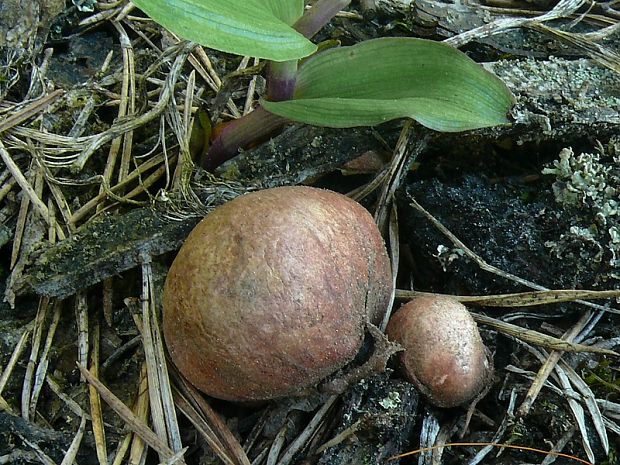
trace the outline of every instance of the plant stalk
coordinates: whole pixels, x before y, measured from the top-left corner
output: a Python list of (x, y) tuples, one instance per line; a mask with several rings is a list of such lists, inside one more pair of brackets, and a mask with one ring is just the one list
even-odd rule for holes
[[(227, 124), (213, 141), (211, 145), (202, 157), (201, 164), (206, 170), (211, 171), (221, 164), (237, 155), (240, 149), (248, 149), (253, 145), (263, 142), (282, 128), (287, 121), (283, 118), (268, 112), (261, 107), (257, 107), (254, 111), (242, 117)], [(267, 73), (267, 99), (272, 101), (292, 100), (295, 86), (298, 62), (296, 61), (270, 62)], [(323, 27), (341, 10), (349, 5), (351, 0), (318, 0), (292, 27), (309, 39), (314, 36)]]
[(290, 61), (280, 62), (271, 62), (268, 64), (267, 77), (267, 100), (276, 101), (290, 100), (293, 96), (295, 86), (298, 62), (295, 60)]
[(348, 6), (351, 2), (351, 0), (319, 0), (308, 10), (304, 14), (293, 26), (294, 29), (309, 39), (315, 35), (320, 29), (330, 22), (337, 13)]
[(208, 171), (212, 171), (220, 165), (238, 154), (241, 149), (246, 149), (263, 142), (276, 132), (280, 130), (287, 121), (283, 118), (267, 111), (259, 106), (251, 112), (236, 120), (233, 120), (224, 127), (219, 135), (215, 138), (208, 151), (204, 153), (200, 164)]

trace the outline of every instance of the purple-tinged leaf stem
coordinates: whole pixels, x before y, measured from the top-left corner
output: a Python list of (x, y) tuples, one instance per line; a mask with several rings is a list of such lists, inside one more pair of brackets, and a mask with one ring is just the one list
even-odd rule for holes
[[(281, 129), (288, 120), (268, 112), (260, 106), (253, 111), (227, 124), (202, 156), (201, 165), (207, 170), (211, 171), (221, 164), (237, 155), (240, 149), (247, 148), (253, 143), (262, 141)], [(297, 71), (298, 61), (286, 61), (284, 62), (269, 62), (267, 74), (267, 99), (273, 101), (290, 100), (293, 96)], [(323, 27), (341, 10), (347, 7), (351, 0), (318, 0), (292, 27), (309, 39), (313, 36)]]

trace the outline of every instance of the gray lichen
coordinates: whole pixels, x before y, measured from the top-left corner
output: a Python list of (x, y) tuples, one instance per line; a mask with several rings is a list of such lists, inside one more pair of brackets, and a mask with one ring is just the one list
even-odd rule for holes
[(590, 268), (600, 268), (599, 283), (614, 280), (620, 280), (620, 154), (618, 150), (620, 139), (610, 141), (607, 147), (598, 146), (596, 152), (575, 154), (571, 148), (565, 148), (560, 152), (558, 160), (543, 170), (543, 174), (556, 176), (552, 187), (556, 201), (565, 213), (570, 215), (570, 227), (556, 240), (545, 243), (558, 258), (578, 258)]
[[(501, 60), (490, 65), (490, 69), (502, 79), (516, 96), (517, 103), (511, 112), (517, 126), (522, 125), (534, 125), (540, 128), (539, 141), (546, 136), (557, 140), (562, 137), (574, 135), (575, 129), (597, 137), (607, 137), (609, 133), (599, 123), (604, 122), (610, 128), (620, 123), (620, 75), (587, 59), (569, 60), (551, 56), (548, 60), (542, 61), (531, 58), (515, 60)], [(535, 134), (525, 134), (517, 138), (517, 142), (521, 143), (537, 139)]]

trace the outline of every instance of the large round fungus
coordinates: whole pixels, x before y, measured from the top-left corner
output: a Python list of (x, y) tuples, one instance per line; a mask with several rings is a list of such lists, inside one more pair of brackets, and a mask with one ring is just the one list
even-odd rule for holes
[(381, 236), (368, 212), (357, 203), (340, 194), (309, 187), (283, 187), (250, 193), (218, 207), (191, 232), (169, 271), (164, 292), (164, 329), (166, 341), (173, 360), (182, 373), (196, 386), (207, 394), (226, 400), (260, 400), (298, 394), (339, 369), (354, 358), (362, 344), (367, 320), (376, 322), (381, 319), (389, 303), (391, 280), (389, 262)]
[(472, 400), (487, 388), (492, 377), (493, 367), (474, 320), (465, 307), (459, 302), (452, 298), (437, 296), (425, 296), (416, 298), (404, 305), (392, 316), (386, 329), (389, 339), (400, 344), (405, 350), (398, 355), (403, 374), (435, 405), (442, 407), (454, 407)]

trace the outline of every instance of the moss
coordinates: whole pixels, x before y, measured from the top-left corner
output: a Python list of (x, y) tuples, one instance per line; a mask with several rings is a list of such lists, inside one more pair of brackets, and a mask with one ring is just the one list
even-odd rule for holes
[(601, 397), (609, 398), (612, 394), (616, 396), (620, 394), (620, 379), (617, 375), (617, 371), (610, 360), (604, 360), (597, 364), (595, 368), (584, 371), (584, 380), (589, 386), (600, 388), (603, 393)]
[(601, 465), (613, 465), (619, 463), (620, 459), (620, 455), (617, 449), (613, 444), (612, 446), (611, 444), (609, 453), (607, 458), (605, 461), (601, 462)]

